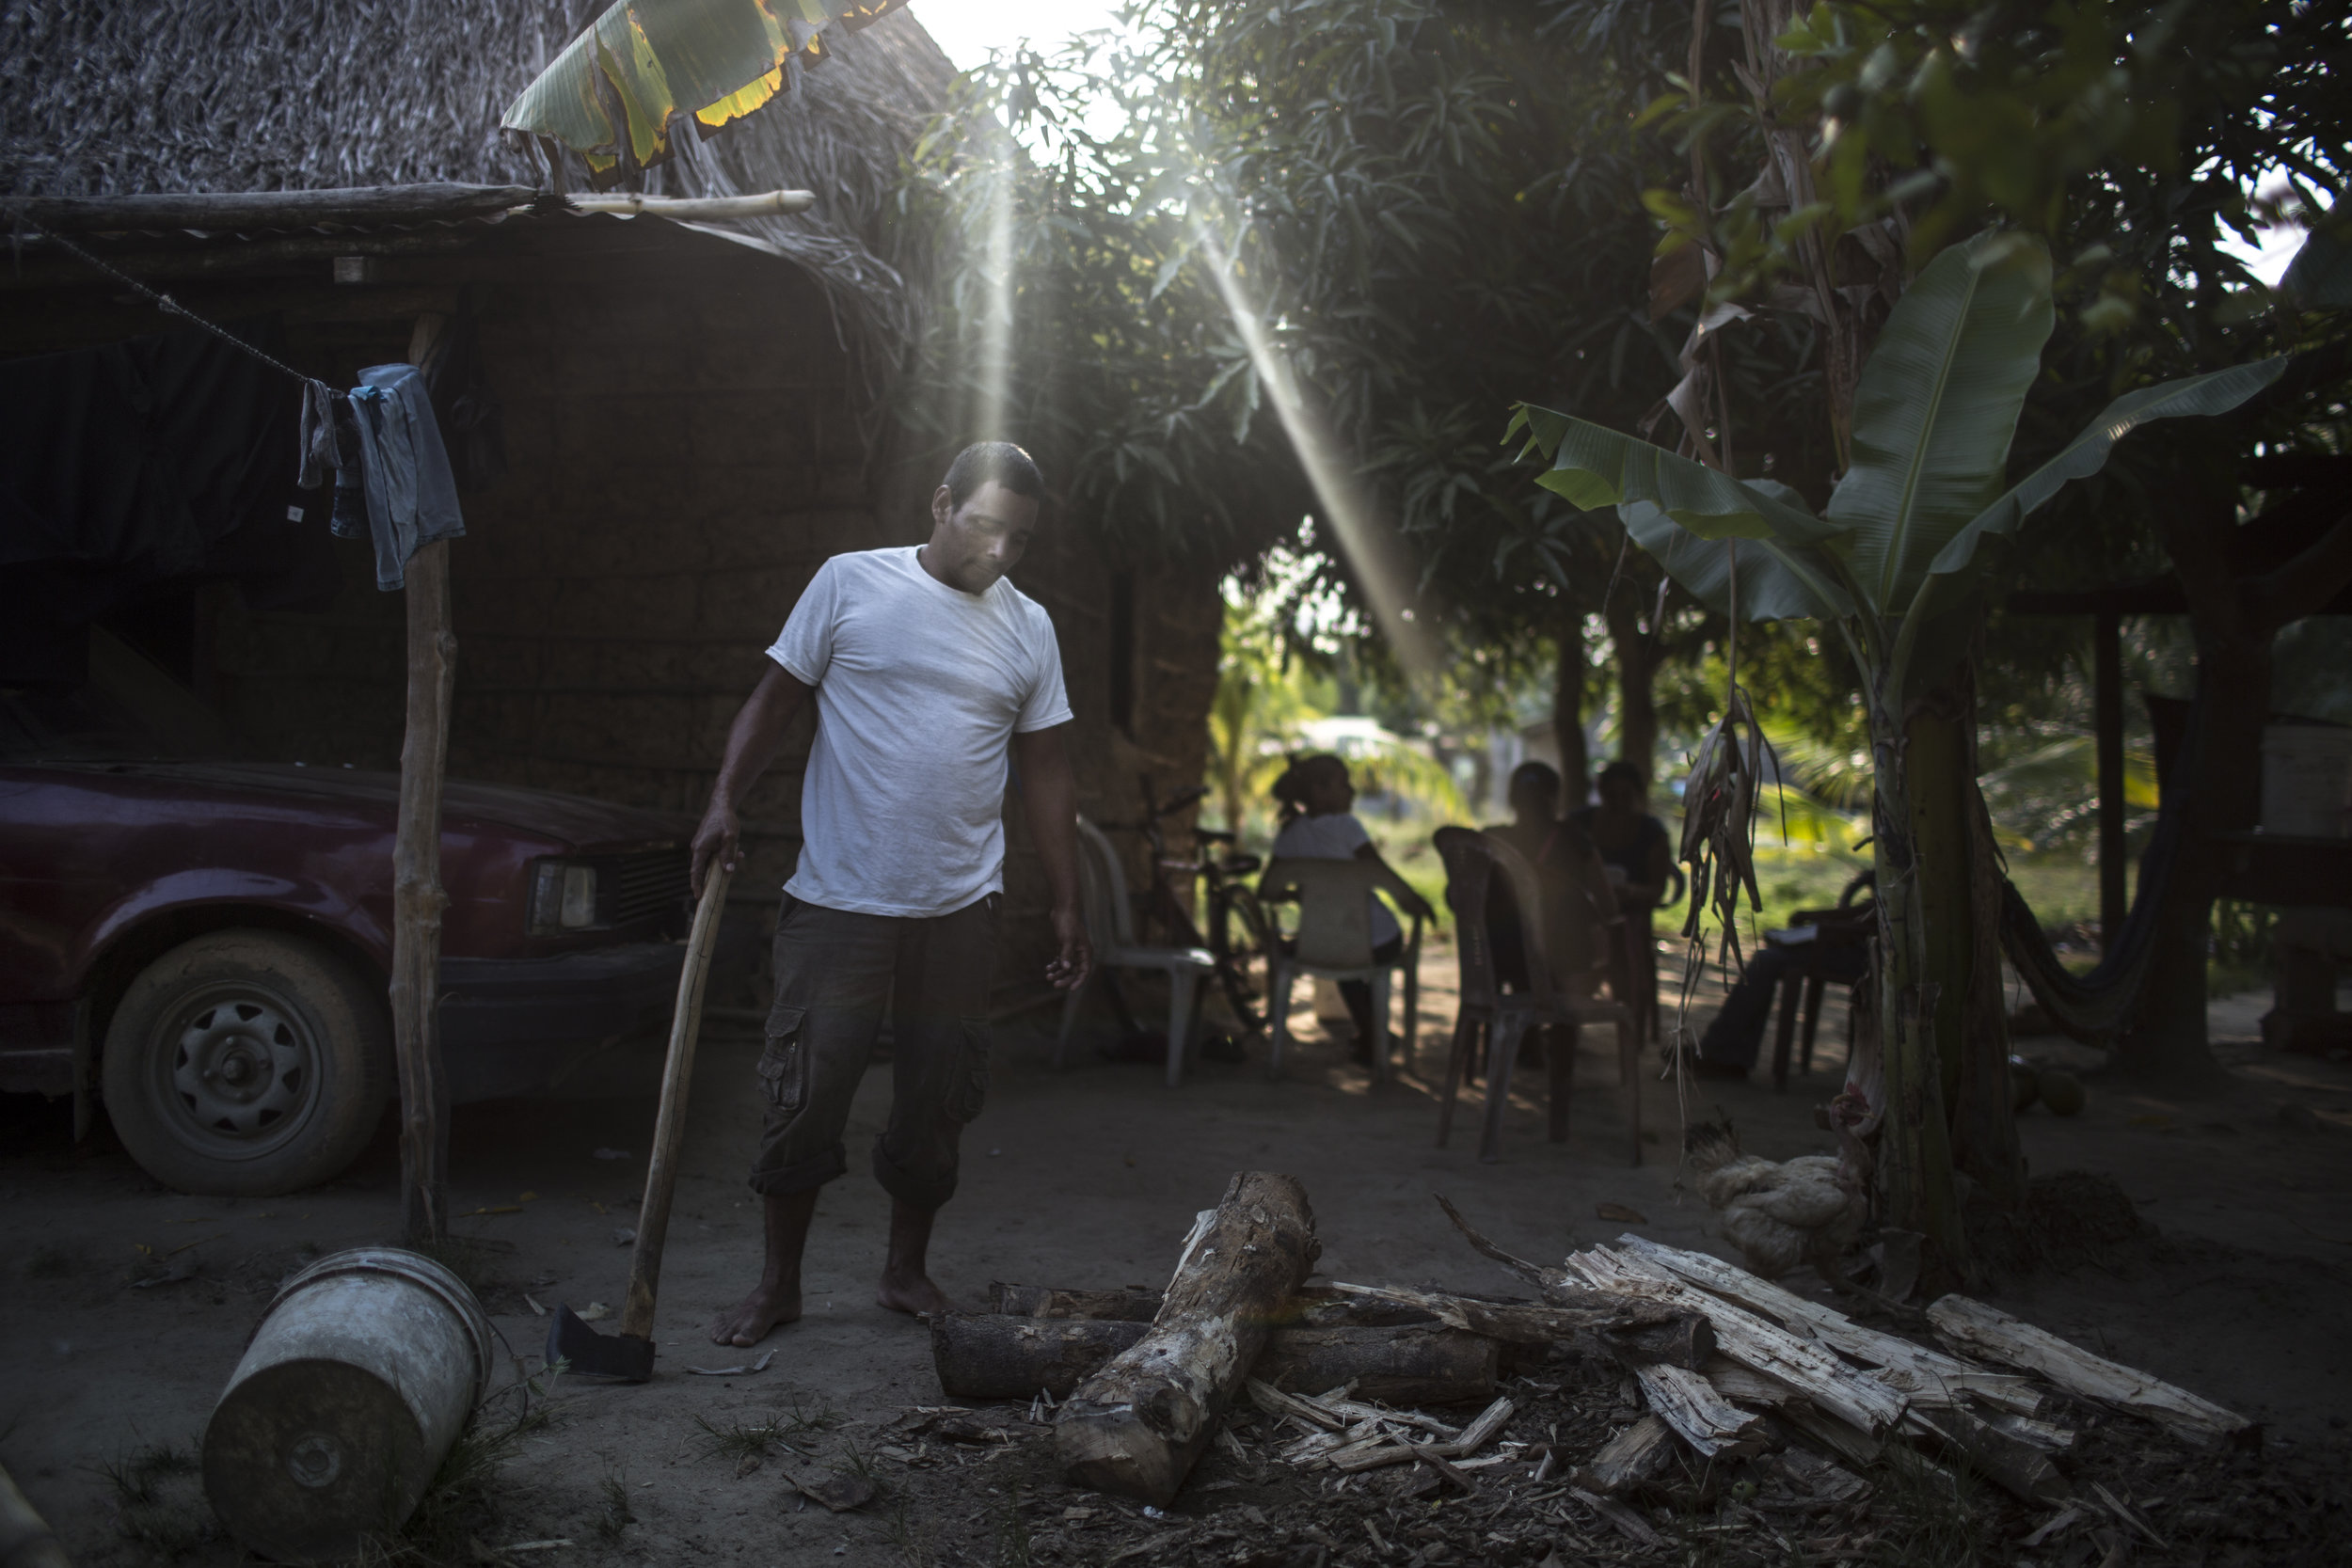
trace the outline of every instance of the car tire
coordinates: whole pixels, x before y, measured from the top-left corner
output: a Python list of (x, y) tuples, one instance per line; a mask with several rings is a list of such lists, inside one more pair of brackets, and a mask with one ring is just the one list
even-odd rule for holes
[(245, 929), (209, 933), (167, 952), (142, 971), (121, 995), (106, 1032), (101, 1063), (103, 1102), (119, 1137), (136, 1163), (165, 1185), (190, 1194), (259, 1196), (282, 1194), (326, 1181), (346, 1167), (372, 1138), (392, 1089), (392, 1052), (382, 995), (344, 961), (316, 944), (273, 931)]

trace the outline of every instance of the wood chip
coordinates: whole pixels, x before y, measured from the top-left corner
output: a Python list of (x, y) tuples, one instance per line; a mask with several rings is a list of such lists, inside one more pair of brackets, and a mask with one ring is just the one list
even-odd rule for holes
[(1245, 1386), (1252, 1402), (1261, 1411), (1273, 1416), (1288, 1416), (1322, 1428), (1336, 1431), (1346, 1425), (1346, 1421), (1313, 1400), (1277, 1389), (1258, 1378), (1247, 1379)]
[(1629, 1510), (1611, 1500), (1578, 1488), (1571, 1488), (1569, 1495), (1629, 1539), (1645, 1547), (1660, 1548), (1666, 1544), (1664, 1539)]
[(1458, 1458), (1471, 1455), (1502, 1430), (1516, 1411), (1516, 1402), (1506, 1396), (1497, 1398), (1475, 1418), (1447, 1448), (1448, 1456)]
[(863, 1476), (826, 1469), (812, 1463), (787, 1456), (778, 1461), (787, 1481), (807, 1498), (835, 1513), (853, 1511), (873, 1501), (877, 1489), (873, 1481)]

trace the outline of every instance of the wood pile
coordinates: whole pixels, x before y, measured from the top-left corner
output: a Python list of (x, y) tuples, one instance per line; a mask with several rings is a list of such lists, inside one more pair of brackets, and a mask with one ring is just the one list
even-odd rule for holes
[[(1028, 1398), (1035, 1418), (1053, 1419), (1063, 1475), (1072, 1484), (1167, 1506), (1213, 1441), (1237, 1447), (1220, 1418), (1255, 1412), (1261, 1454), (1344, 1488), (1356, 1478), (1407, 1465), (1406, 1496), (1478, 1495), (1484, 1469), (1571, 1497), (1636, 1543), (1651, 1531), (1623, 1504), (1669, 1472), (1748, 1462), (1770, 1470), (1776, 1487), (1840, 1506), (1869, 1493), (1862, 1473), (1899, 1455), (1969, 1468), (2029, 1506), (2111, 1509), (2070, 1483), (2068, 1409), (2097, 1405), (2149, 1419), (2189, 1447), (2259, 1444), (2259, 1429), (2241, 1417), (1960, 1295), (1942, 1297), (1923, 1316), (1935, 1346), (1867, 1325), (1714, 1258), (1628, 1235), (1547, 1269), (1501, 1252), (1452, 1213), (1474, 1247), (1538, 1288), (1536, 1303), (1353, 1283), (1305, 1287), (1317, 1249), (1304, 1193), (1292, 1180), (1244, 1173), (1194, 1227), (1166, 1294), (997, 1286), (991, 1313), (948, 1315), (932, 1323), (942, 1384), (957, 1398)], [(1620, 1429), (1580, 1461), (1534, 1430), (1513, 1433), (1522, 1404), (1499, 1389), (1508, 1373), (1560, 1353), (1621, 1368)], [(1472, 1407), (1467, 1418), (1444, 1418), (1422, 1407)]]

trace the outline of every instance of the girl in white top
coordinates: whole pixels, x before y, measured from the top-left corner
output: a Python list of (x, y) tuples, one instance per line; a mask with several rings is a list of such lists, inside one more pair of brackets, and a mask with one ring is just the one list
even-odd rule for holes
[[(1295, 759), (1272, 788), (1283, 819), (1271, 851), (1275, 859), (1363, 860), (1379, 868), (1379, 886), (1404, 911), (1428, 923), (1436, 920), (1433, 908), (1386, 863), (1363, 825), (1350, 812), (1356, 794), (1344, 761), (1335, 754), (1324, 753)], [(1355, 1058), (1369, 1063), (1374, 1036), (1369, 986), (1345, 980), (1339, 986), (1356, 1028)], [(1391, 962), (1402, 955), (1403, 932), (1395, 918), (1377, 895), (1371, 896), (1371, 933), (1375, 961)]]

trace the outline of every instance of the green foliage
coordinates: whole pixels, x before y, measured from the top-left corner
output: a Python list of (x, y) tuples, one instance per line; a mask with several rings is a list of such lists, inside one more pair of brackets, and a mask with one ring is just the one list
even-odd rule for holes
[(2130, 392), (2016, 485), (1997, 495), (2012, 434), (2051, 325), (2046, 252), (2030, 239), (1989, 234), (1940, 254), (1892, 310), (1862, 372), (1855, 405), (1854, 464), (1817, 519), (1783, 486), (1737, 480), (1620, 434), (1547, 410), (1522, 407), (1516, 422), (1552, 466), (1540, 482), (1590, 506), (1615, 501), (1630, 533), (1696, 592), (1728, 587), (1711, 569), (1741, 541), (1755, 541), (1740, 610), (1752, 619), (1809, 615), (1838, 626), (1878, 701), (1897, 705), (1943, 673), (1976, 622), (1964, 613), (1988, 561), (1982, 544), (2008, 536), (2067, 481), (2097, 472), (2123, 434), (2154, 420), (2228, 412), (2276, 378), (2285, 362), (2271, 360)]
[[(1806, 240), (1836, 245), (1840, 236), (1894, 217), (1914, 266), (1988, 222), (2037, 232), (2072, 260), (2065, 281), (2084, 333), (2152, 348), (2189, 303), (2210, 316), (2226, 290), (2251, 282), (2241, 261), (2215, 243), (2230, 232), (2252, 243), (2263, 219), (2326, 213), (2344, 187), (2344, 106), (2331, 64), (2347, 41), (2344, 8), (2283, 0), (2053, 0), (1989, 9), (1967, 0), (1818, 0), (1773, 40), (1798, 68), (1777, 80), (1764, 103), (1727, 68), (1741, 40), (1724, 29), (1712, 40), (1700, 100), (1677, 105), (1661, 123), (1724, 171), (1755, 169), (1763, 119), (1818, 127), (1815, 201), (1793, 209), (1762, 183), (1731, 195), (1749, 176), (1725, 173), (1709, 210), (1659, 189), (1650, 198), (1679, 239), (1706, 244), (1723, 260), (1713, 298), (1761, 298), (1775, 277), (1802, 274)], [(2284, 195), (2249, 200), (2247, 193), (2283, 174)]]
[[(1350, 543), (1325, 515), (1278, 420), (1254, 333), (1328, 430), (1338, 463), (1369, 487), (1376, 529), (1401, 537), (1424, 617), (1473, 681), (1522, 680), (1551, 627), (1599, 609), (1609, 588), (1654, 599), (1657, 573), (1637, 555), (1620, 575), (1614, 526), (1526, 486), (1493, 437), (1492, 409), (1541, 388), (1540, 401), (1609, 424), (1640, 422), (1672, 383), (1687, 313), (1654, 323), (1642, 311), (1653, 230), (1638, 193), (1676, 163), (1672, 149), (1625, 110), (1664, 90), (1689, 42), (1688, 11), (1558, 0), (1143, 0), (1131, 43), (1089, 45), (1049, 59), (1018, 53), (974, 75), (956, 112), (927, 139), (907, 199), (944, 225), (939, 325), (902, 407), (929, 438), (1010, 432), (1052, 453), (1073, 515), (1124, 551), (1233, 563), (1315, 515), (1327, 585), (1365, 606), (1377, 592), (1331, 545)], [(1823, 443), (1786, 412), (1805, 382), (1809, 327), (1784, 321), (1741, 333), (1726, 352), (1729, 404), (1787, 469), (1820, 472)]]

